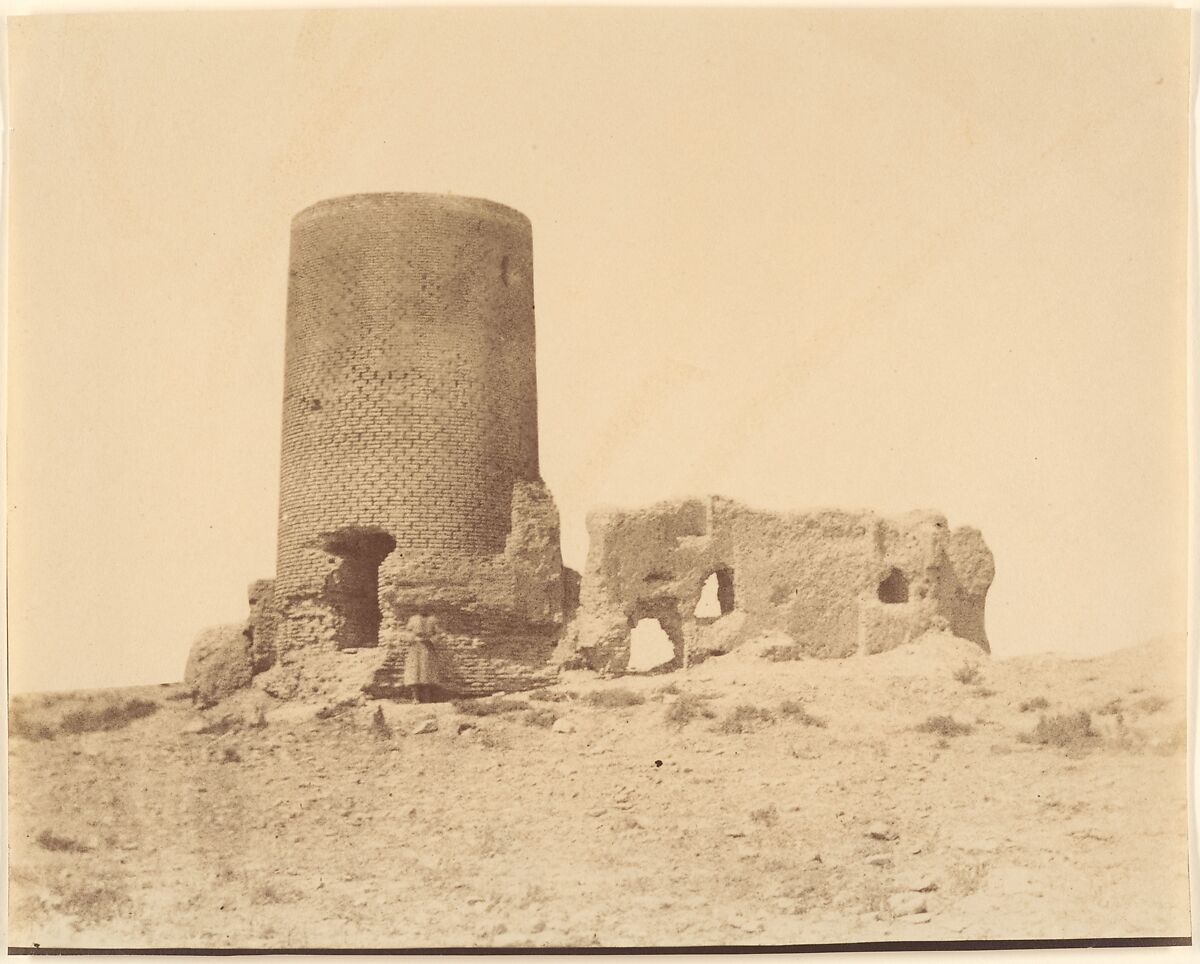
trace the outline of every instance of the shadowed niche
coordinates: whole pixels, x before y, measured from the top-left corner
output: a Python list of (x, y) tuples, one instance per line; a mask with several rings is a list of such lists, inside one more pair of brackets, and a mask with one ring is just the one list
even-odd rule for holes
[(878, 588), (878, 597), (883, 603), (890, 604), (906, 603), (909, 599), (909, 584), (907, 578), (897, 569), (893, 568), (889, 574), (880, 584)]
[(339, 564), (326, 581), (325, 600), (338, 618), (338, 628), (335, 638), (336, 647), (344, 650), (378, 646), (381, 615), (378, 597), (378, 576), (381, 563), (396, 547), (394, 538), (379, 528), (342, 528), (324, 539), (325, 551), (339, 559)]

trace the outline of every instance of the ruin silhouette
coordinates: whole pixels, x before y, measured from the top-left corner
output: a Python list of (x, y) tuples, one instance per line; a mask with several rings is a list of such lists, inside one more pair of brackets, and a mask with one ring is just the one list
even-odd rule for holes
[[(988, 649), (983, 606), (994, 572), (992, 557), (977, 529), (949, 529), (944, 516), (928, 511), (891, 519), (832, 510), (784, 514), (754, 510), (718, 497), (589, 514), (589, 558), (582, 576), (562, 566), (557, 509), (539, 471), (531, 224), (523, 214), (489, 200), (430, 194), (382, 193), (324, 199), (297, 214), (292, 221), (287, 313), (277, 565), (275, 577), (251, 584), (247, 623), (205, 631), (192, 648), (185, 677), (202, 701), (214, 701), (253, 681), (279, 698), (339, 695), (404, 696), (409, 643), (405, 628), (415, 618), (436, 617), (437, 692), (443, 697), (485, 695), (546, 685), (562, 666), (628, 672), (632, 629), (644, 620), (656, 620), (672, 645), (663, 669), (677, 668), (775, 632), (804, 657), (842, 657), (894, 648), (932, 629), (951, 632)], [(716, 579), (716, 613), (696, 613), (703, 586)]]

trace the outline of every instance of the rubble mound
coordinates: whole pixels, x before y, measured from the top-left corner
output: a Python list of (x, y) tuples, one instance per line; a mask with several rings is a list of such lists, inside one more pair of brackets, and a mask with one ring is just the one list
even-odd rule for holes
[(213, 704), (250, 685), (253, 673), (249, 640), (242, 624), (228, 624), (206, 629), (200, 634), (191, 647), (184, 674), (184, 684), (191, 688), (197, 701), (204, 705)]

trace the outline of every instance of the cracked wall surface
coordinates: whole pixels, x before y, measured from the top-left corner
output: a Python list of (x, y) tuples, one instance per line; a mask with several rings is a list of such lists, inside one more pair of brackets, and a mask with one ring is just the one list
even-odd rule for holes
[[(994, 573), (993, 559), (979, 532), (966, 526), (951, 530), (944, 516), (934, 512), (915, 512), (895, 517), (830, 510), (786, 514), (756, 510), (719, 497), (662, 503), (639, 511), (602, 510), (588, 515), (589, 552), (580, 587), (579, 611), (555, 657), (610, 671), (622, 672), (629, 662), (630, 630), (643, 618), (657, 619), (676, 650), (671, 666), (727, 650), (748, 639), (774, 632), (788, 635), (804, 654), (815, 657), (842, 657), (891, 649), (931, 629), (944, 629), (989, 649), (984, 624), (984, 601)], [(694, 615), (705, 583), (716, 573), (723, 584), (721, 613), (714, 619)]]

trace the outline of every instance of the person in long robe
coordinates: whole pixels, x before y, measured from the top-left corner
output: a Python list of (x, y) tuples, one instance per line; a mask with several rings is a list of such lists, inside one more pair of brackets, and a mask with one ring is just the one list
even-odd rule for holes
[(415, 702), (423, 703), (432, 701), (436, 696), (440, 682), (436, 652), (433, 641), (439, 628), (435, 617), (414, 616), (409, 619), (406, 628), (411, 638), (406, 655), (404, 673), (405, 686)]

